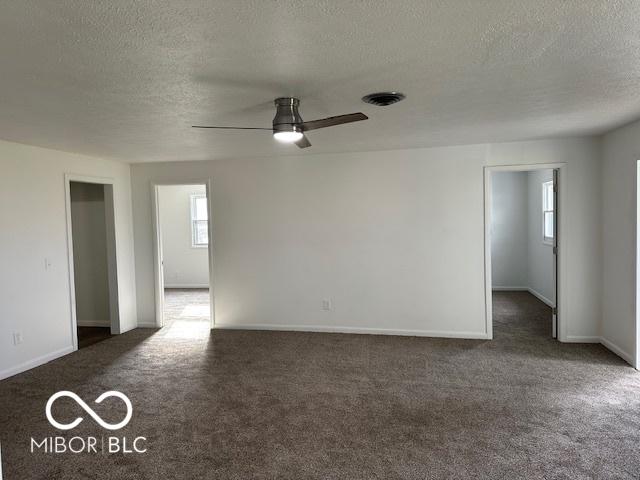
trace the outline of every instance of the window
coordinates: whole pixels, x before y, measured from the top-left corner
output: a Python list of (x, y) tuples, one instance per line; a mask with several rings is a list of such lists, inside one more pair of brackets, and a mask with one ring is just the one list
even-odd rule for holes
[(207, 201), (206, 195), (191, 195), (191, 227), (192, 247), (199, 248), (208, 246), (208, 224)]
[(552, 245), (554, 240), (554, 196), (553, 181), (549, 181), (542, 184), (542, 204), (543, 218), (542, 216), (543, 224), (543, 242)]

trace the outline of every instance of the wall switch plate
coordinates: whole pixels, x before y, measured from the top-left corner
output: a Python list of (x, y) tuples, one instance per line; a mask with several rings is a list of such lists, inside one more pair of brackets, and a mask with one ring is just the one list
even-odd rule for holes
[(322, 302), (322, 309), (326, 311), (330, 311), (332, 308), (332, 303), (330, 299), (323, 299)]
[(24, 340), (21, 332), (14, 332), (13, 335), (13, 341), (16, 346), (23, 343)]
[(49, 270), (50, 269), (52, 265), (50, 260), (49, 258), (45, 258), (44, 261), (44, 266), (45, 270)]

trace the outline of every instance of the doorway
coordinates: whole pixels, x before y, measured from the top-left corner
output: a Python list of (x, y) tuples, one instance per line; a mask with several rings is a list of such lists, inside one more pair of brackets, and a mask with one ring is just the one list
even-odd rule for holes
[(98, 179), (66, 176), (67, 202), (67, 220), (69, 252), (69, 262), (73, 342), (74, 349), (84, 348), (109, 338), (113, 335), (120, 333), (117, 285), (115, 227), (113, 195), (113, 183), (108, 179)]
[(213, 323), (212, 310), (211, 270), (209, 197), (206, 183), (155, 185), (154, 189), (156, 228), (157, 262), (157, 304), (160, 309), (157, 313), (157, 326), (162, 328), (161, 332), (162, 336), (181, 338), (194, 338), (208, 336)]
[(562, 217), (560, 208), (563, 191), (561, 182), (564, 163), (549, 165), (490, 167), (485, 169), (485, 280), (487, 327), (487, 336), (519, 334), (532, 337), (565, 340), (566, 326), (562, 323), (561, 272)]

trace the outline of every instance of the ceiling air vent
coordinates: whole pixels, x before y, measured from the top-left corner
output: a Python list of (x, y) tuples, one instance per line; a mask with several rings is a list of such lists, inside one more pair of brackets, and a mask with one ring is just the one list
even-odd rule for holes
[(381, 92), (377, 93), (373, 93), (365, 96), (361, 99), (366, 103), (378, 106), (387, 106), (398, 102), (404, 99), (405, 95), (401, 93), (397, 92)]

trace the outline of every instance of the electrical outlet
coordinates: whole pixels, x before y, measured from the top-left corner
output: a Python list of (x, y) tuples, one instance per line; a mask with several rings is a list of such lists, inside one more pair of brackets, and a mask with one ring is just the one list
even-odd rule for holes
[(328, 311), (332, 310), (332, 304), (331, 299), (323, 299), (322, 302), (322, 309), (326, 311)]
[(13, 335), (13, 341), (16, 346), (23, 343), (23, 337), (22, 332), (14, 332)]

